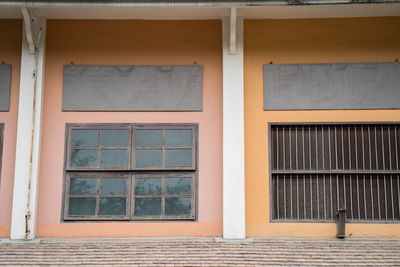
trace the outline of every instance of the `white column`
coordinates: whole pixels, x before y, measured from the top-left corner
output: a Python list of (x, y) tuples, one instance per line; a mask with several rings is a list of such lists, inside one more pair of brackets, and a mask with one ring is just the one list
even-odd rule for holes
[[(16, 153), (14, 185), (11, 227), (10, 239), (35, 239), (36, 230), (36, 214), (38, 185), (39, 163), (42, 112), (43, 82), (44, 65), (46, 21), (43, 19), (38, 19), (37, 23), (40, 38), (35, 54), (30, 53), (26, 35), (26, 29), (24, 24), (22, 40), (21, 68), (20, 79), (18, 118)], [(33, 94), (36, 89), (36, 96)], [(28, 214), (28, 220), (25, 219)]]
[(243, 66), (243, 17), (237, 17), (236, 22), (236, 46), (235, 51), (230, 51), (231, 33), (231, 21), (229, 17), (223, 18), (223, 237), (227, 239), (245, 239), (245, 182), (244, 133), (244, 97)]

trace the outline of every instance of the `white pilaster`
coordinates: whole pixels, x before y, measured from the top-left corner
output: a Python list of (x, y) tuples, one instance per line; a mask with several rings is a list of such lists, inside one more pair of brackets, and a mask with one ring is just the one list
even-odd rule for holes
[(244, 93), (243, 70), (243, 17), (236, 17), (236, 44), (234, 51), (232, 51), (231, 38), (231, 34), (235, 34), (231, 30), (231, 18), (223, 17), (223, 237), (227, 239), (245, 239), (245, 183), (244, 132)]
[[(38, 19), (36, 22), (37, 28), (35, 34), (36, 41), (39, 40), (36, 44), (36, 53), (30, 53), (29, 46), (26, 35), (26, 26), (24, 25), (22, 41), (20, 84), (19, 96), (18, 119), (15, 170), (12, 214), (11, 227), (11, 231), (10, 235), (11, 239), (28, 239), (30, 240), (35, 238), (38, 183), (41, 128), (43, 91), (43, 81), (44, 67), (46, 19)], [(34, 93), (36, 90), (36, 97)]]

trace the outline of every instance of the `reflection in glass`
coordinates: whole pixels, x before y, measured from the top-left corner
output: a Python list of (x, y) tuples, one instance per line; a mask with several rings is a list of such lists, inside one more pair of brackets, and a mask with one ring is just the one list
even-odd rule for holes
[(99, 215), (126, 215), (126, 199), (124, 198), (100, 198), (99, 209)]
[(105, 195), (126, 195), (126, 179), (108, 178), (103, 178), (101, 179), (100, 190), (100, 195), (104, 196)]
[(97, 150), (93, 150), (73, 149), (71, 152), (71, 161), (70, 165), (74, 167), (96, 167), (97, 165)]
[(127, 164), (127, 150), (102, 150), (101, 153), (101, 167), (125, 167)]
[(135, 201), (135, 216), (156, 215), (161, 215), (161, 198), (136, 198)]
[(162, 158), (162, 151), (160, 150), (136, 150), (136, 166), (139, 167), (157, 167), (161, 166)]
[(126, 147), (128, 144), (128, 130), (102, 130), (102, 146), (111, 147)]
[(69, 201), (69, 209), (68, 214), (71, 216), (81, 215), (82, 216), (91, 216), (96, 215), (96, 199), (92, 198), (70, 198)]
[(136, 130), (136, 146), (152, 146), (161, 147), (162, 145), (162, 130)]
[(71, 178), (70, 183), (70, 195), (96, 195), (97, 185), (97, 179), (95, 178)]
[(189, 198), (166, 198), (165, 201), (165, 215), (186, 215), (191, 214), (191, 199)]
[(135, 194), (138, 195), (161, 195), (161, 190), (162, 184), (161, 178), (149, 178), (141, 179), (137, 178), (136, 180), (135, 189)]
[(76, 129), (72, 130), (71, 142), (73, 147), (97, 147), (98, 145), (98, 130), (91, 130)]
[(174, 147), (185, 146), (192, 146), (192, 130), (166, 130), (166, 146)]
[(177, 149), (173, 150), (171, 149), (165, 151), (165, 165), (168, 166), (191, 166), (192, 164), (192, 150), (190, 149)]
[(166, 178), (165, 183), (165, 193), (171, 195), (190, 195), (191, 193), (192, 179), (190, 178)]

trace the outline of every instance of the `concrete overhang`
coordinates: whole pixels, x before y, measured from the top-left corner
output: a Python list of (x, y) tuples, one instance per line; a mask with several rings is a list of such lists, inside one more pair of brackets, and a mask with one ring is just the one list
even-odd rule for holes
[(160, 19), (164, 20), (187, 19), (219, 19), (225, 16), (229, 16), (231, 7), (238, 6), (237, 15), (242, 16), (246, 19), (283, 19), (306, 18), (365, 17), (396, 16), (400, 16), (400, 1), (372, 1), (355, 3), (350, 0), (310, 0), (266, 1), (155, 1), (125, 1), (118, 1), (4, 1), (0, 2), (0, 19), (22, 19), (21, 7), (26, 7), (38, 16), (43, 16), (49, 19)]

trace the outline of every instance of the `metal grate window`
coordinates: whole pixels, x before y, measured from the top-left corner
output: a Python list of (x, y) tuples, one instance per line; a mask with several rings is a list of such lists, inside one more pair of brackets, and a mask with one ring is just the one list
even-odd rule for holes
[(271, 172), (272, 176), (271, 185), (272, 220), (279, 221), (333, 221), (336, 217), (336, 212), (340, 209), (346, 209), (346, 219), (350, 221), (400, 221), (400, 174), (399, 167), (400, 163), (399, 146), (400, 124), (368, 124), (298, 125), (271, 125), (270, 129), (271, 161)]

